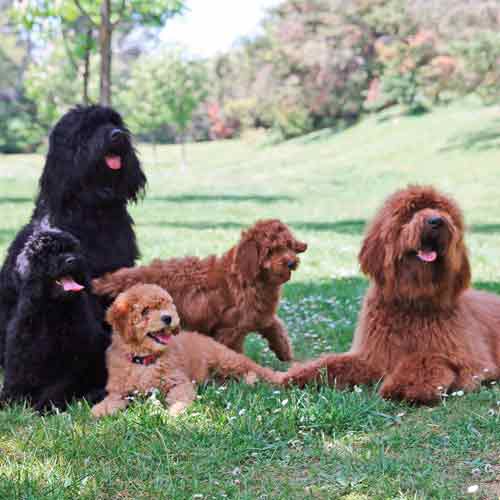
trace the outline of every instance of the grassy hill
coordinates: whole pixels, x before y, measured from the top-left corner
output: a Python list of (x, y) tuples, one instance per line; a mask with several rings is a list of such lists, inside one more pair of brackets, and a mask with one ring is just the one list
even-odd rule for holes
[[(74, 405), (66, 414), (40, 418), (20, 407), (0, 411), (0, 498), (46, 499), (103, 498), (204, 498), (279, 499), (302, 498), (389, 499), (466, 498), (468, 486), (478, 485), (477, 498), (494, 499), (500, 497), (500, 392), (495, 386), (467, 396), (450, 396), (441, 406), (431, 409), (384, 402), (369, 388), (358, 392), (278, 390), (261, 385), (253, 389), (233, 383), (221, 387), (210, 384), (199, 389), (199, 399), (186, 415), (172, 421), (154, 400), (142, 401), (118, 416), (94, 423), (85, 404)], [(146, 200), (132, 208), (144, 263), (157, 256), (221, 253), (237, 241), (241, 229), (264, 217), (279, 217), (292, 226), (298, 236), (310, 245), (292, 282), (287, 285), (280, 314), (288, 325), (299, 360), (327, 351), (348, 349), (366, 282), (356, 262), (364, 226), (387, 195), (408, 183), (431, 183), (457, 198), (465, 212), (475, 285), (500, 292), (500, 108), (481, 107), (470, 100), (423, 116), (399, 116), (394, 110), (371, 118), (339, 134), (324, 131), (280, 145), (263, 145), (249, 140), (188, 145), (189, 168), (182, 173), (178, 146), (159, 147), (155, 160), (151, 147), (139, 147), (150, 180)], [(0, 156), (1, 254), (29, 215), (43, 156)], [(247, 340), (247, 353), (262, 363), (283, 368), (257, 336)]]

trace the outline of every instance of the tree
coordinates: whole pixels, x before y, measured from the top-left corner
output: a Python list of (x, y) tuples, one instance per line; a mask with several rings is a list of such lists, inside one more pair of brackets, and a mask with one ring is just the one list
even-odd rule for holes
[(60, 0), (56, 2), (49, 0), (28, 0), (14, 10), (14, 14), (21, 19), (28, 30), (32, 31), (41, 26), (60, 30), (66, 43), (71, 40), (74, 48), (68, 53), (84, 61), (84, 82), (83, 99), (89, 99), (86, 86), (89, 79), (89, 60), (91, 51), (98, 45), (100, 58), (100, 103), (104, 105), (111, 105), (112, 83), (111, 79), (112, 55), (112, 45), (113, 35), (117, 30), (128, 31), (140, 26), (157, 27), (163, 26), (168, 19), (184, 11), (184, 0)]
[(165, 50), (153, 55), (143, 56), (134, 64), (124, 92), (118, 96), (124, 108), (128, 110), (131, 124), (141, 131), (150, 133), (153, 137), (153, 143), (157, 142), (157, 133), (167, 126), (172, 126), (181, 143), (182, 159), (182, 168), (186, 168), (186, 153), (185, 149), (186, 135), (193, 113), (207, 95), (206, 87), (207, 75), (203, 62), (189, 59), (179, 50)]

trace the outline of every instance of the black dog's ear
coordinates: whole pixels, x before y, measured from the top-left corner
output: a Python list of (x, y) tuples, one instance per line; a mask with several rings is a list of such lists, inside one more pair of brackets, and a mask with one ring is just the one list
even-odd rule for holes
[(242, 277), (244, 282), (248, 283), (254, 281), (257, 276), (259, 269), (259, 254), (257, 244), (254, 240), (247, 240), (238, 245), (236, 253), (233, 271), (239, 273)]

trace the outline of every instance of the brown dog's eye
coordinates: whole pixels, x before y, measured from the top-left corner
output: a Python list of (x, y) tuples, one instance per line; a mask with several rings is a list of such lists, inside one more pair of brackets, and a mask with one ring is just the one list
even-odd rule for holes
[(142, 317), (146, 317), (148, 315), (149, 311), (149, 307), (147, 307), (143, 309), (141, 313)]

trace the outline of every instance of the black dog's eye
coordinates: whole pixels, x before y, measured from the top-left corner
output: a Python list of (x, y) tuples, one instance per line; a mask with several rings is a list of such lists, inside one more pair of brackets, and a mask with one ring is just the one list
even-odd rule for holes
[(142, 317), (146, 317), (148, 315), (149, 311), (149, 307), (147, 307), (143, 309), (141, 313)]

